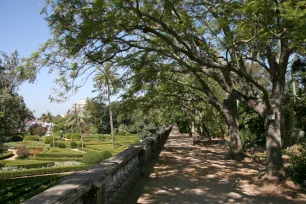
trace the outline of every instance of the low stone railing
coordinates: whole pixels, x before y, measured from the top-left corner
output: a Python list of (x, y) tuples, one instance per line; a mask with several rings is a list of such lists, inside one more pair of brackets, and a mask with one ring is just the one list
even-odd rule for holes
[(132, 146), (120, 153), (108, 159), (86, 171), (75, 172), (66, 179), (57, 185), (52, 187), (24, 202), (26, 204), (75, 204), (87, 203), (90, 204), (96, 203), (103, 204), (105, 203), (110, 204), (120, 203), (124, 200), (143, 173), (145, 166), (150, 160), (159, 150), (166, 141), (171, 130), (171, 126), (162, 130), (153, 135), (142, 142)]

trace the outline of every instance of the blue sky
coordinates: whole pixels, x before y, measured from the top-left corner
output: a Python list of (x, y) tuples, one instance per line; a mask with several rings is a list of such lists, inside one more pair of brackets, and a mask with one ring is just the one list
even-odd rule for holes
[[(44, 4), (44, 0), (1, 0), (0, 5), (0, 50), (5, 52), (10, 53), (17, 49), (21, 56), (27, 57), (37, 49), (39, 45), (44, 43), (50, 36), (49, 29), (46, 22), (40, 12)], [(48, 110), (53, 114), (65, 114), (72, 104), (73, 103), (81, 99), (94, 96), (95, 94), (91, 92), (93, 89), (93, 83), (89, 80), (85, 86), (74, 96), (70, 100), (60, 104), (50, 102), (48, 98), (51, 93), (51, 89), (54, 85), (53, 83), (56, 77), (56, 74), (48, 74), (48, 68), (46, 67), (37, 75), (37, 81), (33, 84), (26, 83), (21, 86), (19, 93), (23, 96), (26, 103), (30, 110), (35, 110), (34, 116), (39, 116)]]

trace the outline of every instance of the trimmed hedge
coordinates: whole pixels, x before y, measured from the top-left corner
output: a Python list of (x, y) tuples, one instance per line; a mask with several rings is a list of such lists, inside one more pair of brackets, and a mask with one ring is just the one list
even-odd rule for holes
[(43, 143), (46, 144), (51, 144), (53, 141), (53, 137), (52, 136), (48, 136), (43, 138)]
[(73, 140), (70, 144), (70, 147), (73, 149), (78, 147), (78, 144), (74, 141)]
[(20, 167), (29, 169), (32, 168), (40, 168), (48, 166), (50, 166), (54, 165), (54, 162), (49, 162), (45, 161), (47, 162), (41, 163), (26, 164), (16, 165), (11, 165), (9, 166), (13, 166)]
[(102, 154), (99, 152), (89, 152), (85, 154), (83, 158), (83, 162), (87, 164), (94, 165), (92, 164), (96, 164), (102, 161), (103, 157), (102, 159)]
[(0, 180), (8, 179), (18, 177), (28, 176), (41, 175), (45, 174), (58, 173), (74, 171), (78, 171), (87, 169), (90, 167), (87, 165), (81, 165), (79, 166), (75, 166), (59, 167), (41, 168), (30, 169), (18, 171), (0, 172)]
[(35, 156), (37, 157), (47, 157), (62, 158), (64, 157), (73, 158), (71, 157), (76, 158), (81, 158), (85, 155), (81, 154), (69, 154), (65, 153), (67, 154), (57, 153), (40, 153)]
[(81, 137), (82, 136), (78, 133), (72, 133), (71, 135), (71, 139), (75, 140), (79, 140)]
[(10, 152), (5, 153), (2, 155), (0, 155), (0, 160), (3, 160), (11, 157), (15, 155), (13, 153), (9, 151)]
[[(64, 148), (66, 148), (66, 145), (64, 143), (60, 142), (56, 142), (54, 143), (55, 147)], [(51, 147), (53, 147), (53, 143), (51, 141), (50, 146)]]
[(102, 155), (103, 160), (107, 159), (111, 157), (112, 157), (112, 153), (110, 151), (106, 150), (104, 151), (103, 151), (101, 155)]
[[(78, 146), (78, 148), (82, 148), (82, 143), (79, 143)], [(84, 149), (86, 146), (86, 144), (84, 142), (83, 145)]]
[(42, 161), (78, 161), (82, 162), (83, 160), (83, 158), (73, 158), (69, 157), (68, 159), (68, 157), (64, 158), (60, 158), (48, 157), (35, 157), (37, 158), (33, 158), (31, 159)]
[(24, 141), (39, 141), (39, 138), (36, 136), (25, 136), (24, 139)]

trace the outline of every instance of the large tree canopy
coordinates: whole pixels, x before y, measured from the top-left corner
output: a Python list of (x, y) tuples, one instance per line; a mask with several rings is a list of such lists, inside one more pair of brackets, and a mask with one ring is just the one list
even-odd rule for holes
[[(238, 1), (210, 0), (176, 0), (172, 1), (164, 0), (136, 0), (116, 1), (98, 0), (94, 1), (80, 0), (69, 0), (57, 1), (47, 0), (47, 5), (43, 11), (47, 14), (47, 18), (54, 37), (49, 40), (41, 50), (44, 54), (41, 63), (60, 70), (60, 81), (65, 91), (74, 90), (74, 81), (78, 77), (95, 71), (92, 65), (97, 64), (102, 64), (109, 61), (134, 69), (135, 60), (150, 63), (151, 56), (158, 56), (160, 61), (167, 65), (168, 70), (193, 74), (201, 84), (202, 91), (210, 98), (208, 102), (221, 112), (229, 127), (229, 132), (237, 139), (233, 141), (232, 146), (239, 149), (239, 140), (236, 98), (244, 103), (255, 111), (265, 119), (265, 125), (267, 141), (267, 170), (272, 173), (277, 173), (282, 165), (281, 144), (281, 125), (282, 121), (286, 73), (290, 66), (290, 56), (296, 56), (305, 54), (305, 33), (301, 31), (306, 29), (306, 14), (305, 1), (289, 0), (242, 0)], [(218, 101), (208, 85), (205, 76), (214, 79), (228, 94), (223, 104)], [(72, 81), (67, 80), (68, 75)], [(263, 76), (266, 80), (262, 81)]]

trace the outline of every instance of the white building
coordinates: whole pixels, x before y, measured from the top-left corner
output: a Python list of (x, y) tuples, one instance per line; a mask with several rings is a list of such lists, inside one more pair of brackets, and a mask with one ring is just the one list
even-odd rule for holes
[(72, 105), (72, 111), (77, 110), (79, 112), (83, 112), (84, 109), (86, 104), (86, 99), (83, 99), (77, 102)]

